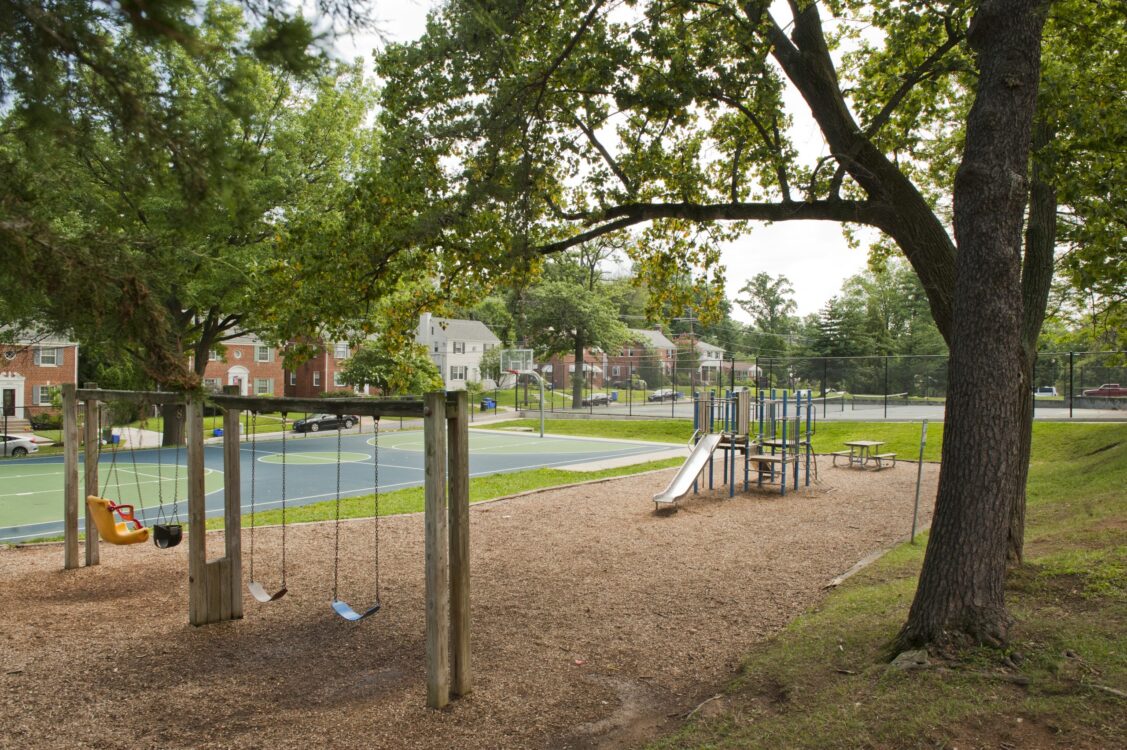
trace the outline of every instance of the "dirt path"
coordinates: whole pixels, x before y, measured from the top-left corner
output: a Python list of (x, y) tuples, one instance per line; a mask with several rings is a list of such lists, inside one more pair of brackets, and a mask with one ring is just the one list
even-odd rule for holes
[[(187, 544), (165, 552), (150, 546), (103, 548), (102, 566), (63, 573), (61, 546), (0, 550), (0, 747), (206, 747), (525, 748), (630, 746), (659, 729), (669, 715), (690, 710), (729, 676), (743, 653), (821, 599), (823, 585), (871, 551), (903, 540), (910, 528), (916, 466), (905, 463), (879, 473), (824, 467), (820, 485), (796, 494), (692, 495), (672, 517), (654, 515), (650, 496), (664, 487), (673, 470), (473, 506), (471, 513), (474, 693), (440, 712), (424, 709), (422, 514), (382, 519), (380, 529), (383, 612), (358, 625), (338, 620), (329, 609), (333, 539), (331, 523), (289, 529), (288, 596), (266, 606), (247, 599), (245, 620), (200, 628), (187, 626)], [(341, 596), (359, 606), (372, 597), (371, 520), (342, 526)], [(273, 529), (258, 532), (256, 572), (276, 583), (281, 534)], [(921, 504), (931, 511), (939, 468), (927, 465)], [(222, 550), (221, 534), (209, 536), (209, 549)]]

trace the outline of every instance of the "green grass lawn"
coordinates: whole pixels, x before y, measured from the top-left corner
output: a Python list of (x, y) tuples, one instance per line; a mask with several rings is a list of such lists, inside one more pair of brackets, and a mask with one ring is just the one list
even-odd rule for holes
[(749, 653), (717, 710), (653, 744), (654, 748), (887, 748), (1026, 747), (1093, 748), (1122, 747), (1127, 731), (1127, 701), (1110, 691), (1127, 691), (1127, 491), (1127, 424), (1036, 424), (1028, 488), (1027, 563), (1009, 576), (1006, 598), (1016, 622), (1007, 651), (976, 649), (945, 665), (907, 673), (889, 670), (886, 649), (906, 617), (923, 555), (923, 544), (901, 546), (829, 595), (823, 604), (788, 626), (783, 633)]
[[(584, 472), (547, 468), (470, 478), (470, 503), (498, 498), (522, 492), (589, 480), (622, 476), (680, 465), (681, 459), (674, 458), (617, 468)], [(424, 504), (424, 487), (412, 487), (382, 493), (379, 500), (380, 515), (422, 512)], [(332, 520), (335, 516), (335, 501), (326, 501), (287, 509), (287, 523)], [(341, 499), (341, 519), (371, 517), (374, 509), (373, 494)], [(281, 524), (281, 510), (271, 510), (243, 517), (244, 528), (253, 522), (257, 525)], [(208, 528), (217, 529), (222, 528), (222, 518), (208, 519)]]

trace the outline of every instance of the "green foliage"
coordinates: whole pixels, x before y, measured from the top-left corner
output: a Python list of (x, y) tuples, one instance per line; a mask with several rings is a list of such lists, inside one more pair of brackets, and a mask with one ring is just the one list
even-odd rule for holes
[(420, 394), (444, 388), (443, 381), (437, 368), (422, 345), (412, 344), (404, 345), (387, 337), (380, 337), (374, 340), (368, 339), (346, 362), (341, 372), (344, 383), (355, 386), (373, 386), (385, 395)]
[(501, 363), (500, 361), (502, 348), (499, 345), (484, 352), (481, 358), (479, 369), (482, 378), (491, 379), (495, 381), (499, 379), (501, 374)]
[(526, 316), (530, 332), (529, 341), (535, 349), (537, 358), (547, 358), (554, 354), (570, 353), (575, 350), (577, 339), (586, 347), (595, 347), (614, 352), (628, 339), (628, 329), (618, 320), (612, 301), (599, 290), (590, 290), (582, 285), (566, 281), (549, 281), (530, 289)]
[[(214, 3), (205, 6), (200, 29), (193, 29), (191, 48), (123, 26), (99, 38), (113, 58), (114, 70), (126, 74), (143, 102), (141, 115), (155, 131), (137, 132), (120, 110), (120, 90), (101, 72), (81, 66), (51, 87), (28, 94), (6, 113), (0, 141), (0, 227), (12, 258), (0, 268), (11, 316), (37, 315), (109, 354), (127, 352), (140, 362), (147, 376), (165, 385), (192, 386), (197, 380), (187, 370), (187, 354), (194, 354), (201, 369), (209, 348), (242, 330), (259, 330), (272, 339), (310, 330), (309, 309), (301, 315), (302, 327), (284, 328), (286, 308), (302, 295), (288, 277), (285, 290), (277, 286), (305, 241), (332, 246), (346, 174), (371, 141), (363, 122), (373, 98), (359, 67), (324, 68), (324, 75), (306, 80), (263, 63), (242, 48), (249, 31), (240, 8)], [(40, 117), (43, 106), (59, 114), (47, 128)]]
[(794, 290), (789, 280), (785, 276), (781, 275), (774, 279), (768, 273), (760, 272), (744, 284), (739, 293), (744, 296), (736, 301), (752, 319), (757, 332), (768, 335), (754, 337), (755, 351), (765, 350), (772, 353), (785, 353), (787, 349), (787, 341), (784, 335), (792, 332), (795, 323), (794, 316), (797, 306), (793, 298)]

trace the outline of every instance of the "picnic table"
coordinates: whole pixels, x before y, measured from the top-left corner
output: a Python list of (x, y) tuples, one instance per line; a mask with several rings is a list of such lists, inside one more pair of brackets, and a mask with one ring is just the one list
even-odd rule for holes
[(879, 449), (885, 441), (861, 440), (844, 441), (849, 450), (833, 452), (833, 460), (835, 467), (839, 457), (849, 460), (847, 466), (854, 468), (865, 468), (872, 465), (878, 470), (882, 469), (888, 463), (895, 465), (895, 453), (880, 453)]

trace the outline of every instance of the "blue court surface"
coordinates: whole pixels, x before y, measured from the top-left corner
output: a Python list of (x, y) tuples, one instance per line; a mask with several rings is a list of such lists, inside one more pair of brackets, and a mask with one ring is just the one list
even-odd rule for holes
[[(283, 473), (283, 443), (279, 436), (259, 439), (255, 447), (244, 441), (241, 451), (241, 476), (243, 513), (250, 512), (253, 462), (254, 500), (257, 511), (280, 507), (284, 476), (286, 504), (294, 506), (334, 499), (338, 472), (336, 432), (297, 439), (287, 438)], [(470, 431), (470, 477), (528, 469), (564, 466), (631, 456), (643, 456), (672, 447), (666, 444), (592, 439), (490, 431)], [(16, 542), (63, 534), (63, 461), (61, 456), (0, 461), (0, 542)], [(158, 520), (171, 514), (173, 501), (177, 500), (180, 520), (187, 523), (185, 451), (166, 448), (118, 452), (116, 459), (105, 451), (99, 460), (100, 480), (105, 495), (118, 502), (133, 503), (138, 516), (148, 525)], [(383, 492), (424, 483), (423, 435), (421, 431), (389, 432), (378, 435), (379, 490)], [(340, 491), (342, 497), (371, 493), (375, 484), (376, 439), (371, 433), (342, 435), (340, 447)], [(223, 505), (223, 457), (221, 444), (205, 445), (207, 516), (221, 515)]]

